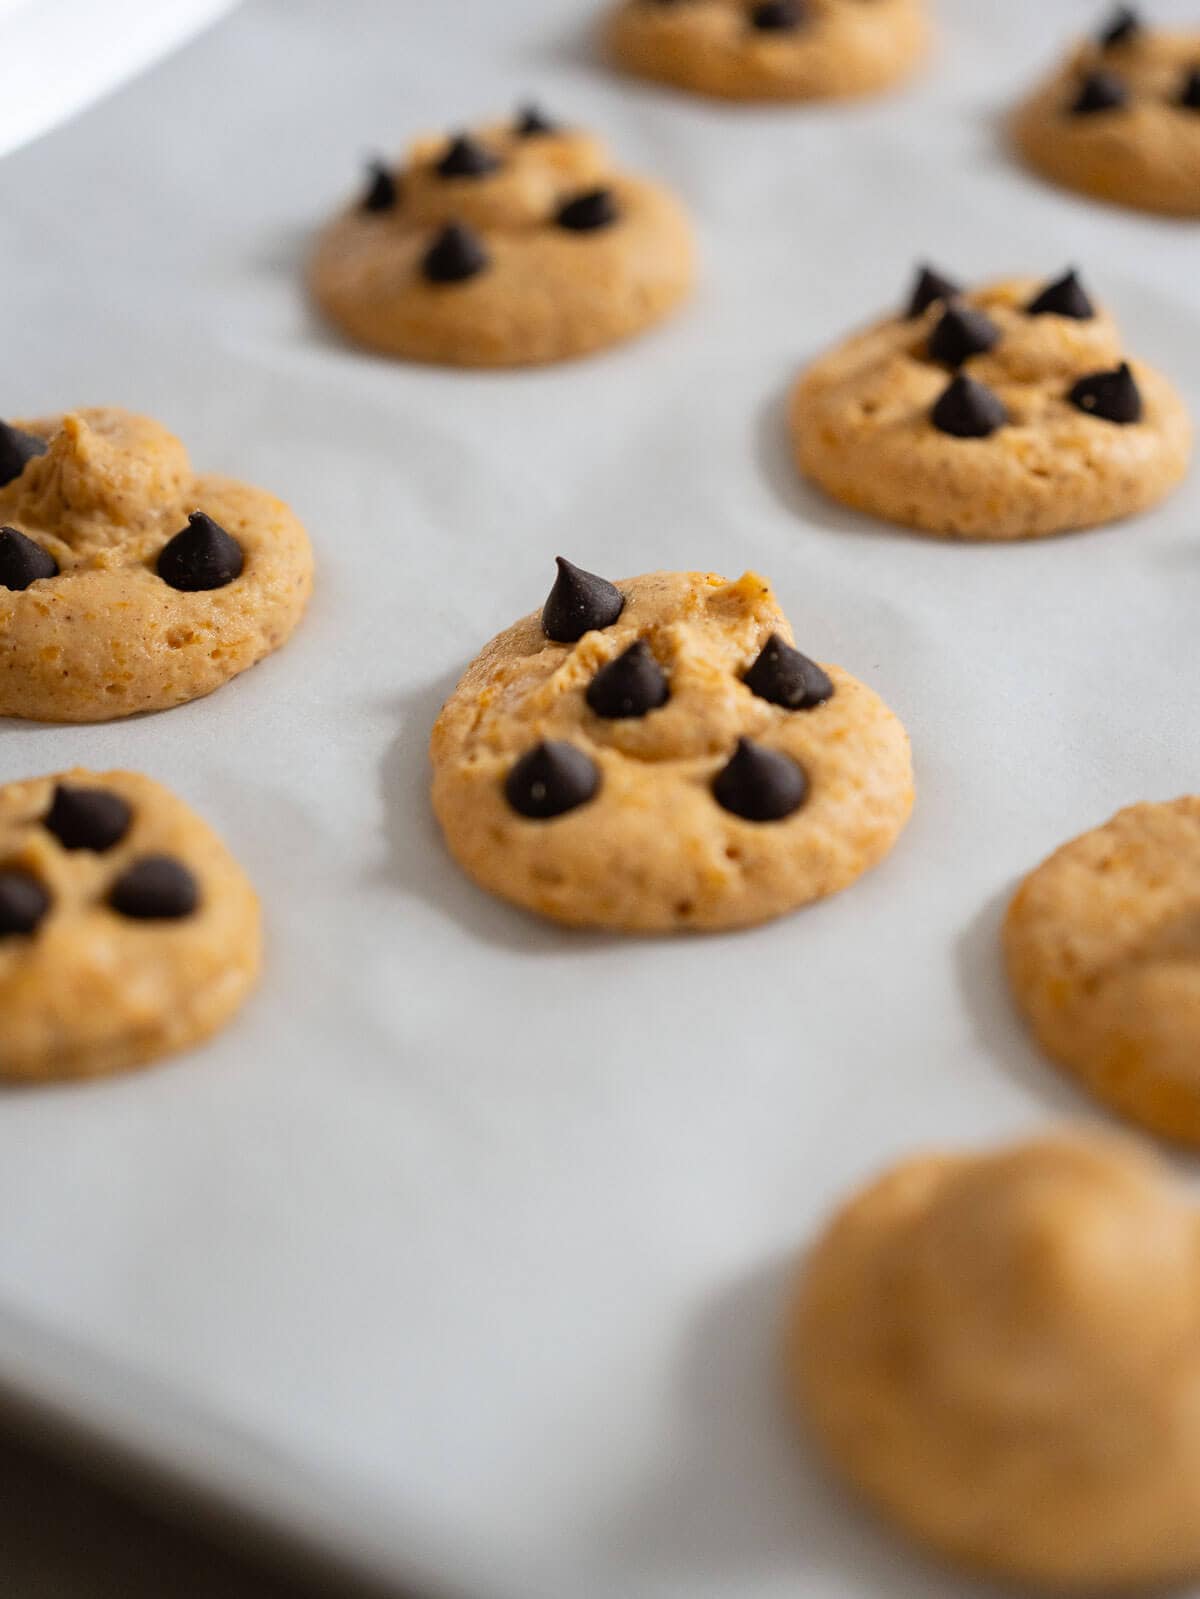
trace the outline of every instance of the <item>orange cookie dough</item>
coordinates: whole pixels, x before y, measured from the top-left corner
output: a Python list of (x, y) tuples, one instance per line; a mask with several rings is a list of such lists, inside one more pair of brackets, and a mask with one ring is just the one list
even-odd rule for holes
[(798, 468), (835, 499), (855, 508), (922, 531), (974, 539), (1019, 539), (1083, 528), (1130, 516), (1160, 501), (1184, 477), (1191, 449), (1191, 423), (1176, 389), (1157, 371), (1127, 356), (1112, 316), (1093, 304), (1074, 272), (1052, 283), (1010, 278), (967, 291), (925, 267), (906, 307), (853, 336), (814, 362), (796, 384), (791, 403), (792, 440)]
[(839, 1473), (882, 1514), (917, 1541), (965, 1568), (1041, 1591), (1098, 1593), (1172, 1583), (1200, 1573), (1200, 1214), (1164, 1168), (1131, 1144), (1062, 1135), (979, 1156), (927, 1156), (902, 1163), (847, 1202), (820, 1237), (806, 1262), (788, 1325), (785, 1368), (795, 1405)]

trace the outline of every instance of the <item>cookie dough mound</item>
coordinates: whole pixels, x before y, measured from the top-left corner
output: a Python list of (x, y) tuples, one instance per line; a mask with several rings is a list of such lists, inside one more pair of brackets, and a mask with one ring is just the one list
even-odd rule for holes
[(609, 21), (609, 45), (619, 64), (632, 73), (709, 95), (738, 100), (797, 100), (855, 95), (879, 91), (908, 74), (926, 52), (930, 32), (923, 0), (670, 0), (621, 0)]
[(0, 1079), (29, 1082), (100, 1075), (134, 1067), (191, 1045), (214, 1033), (240, 1007), (260, 969), (260, 913), (255, 893), (238, 864), (204, 822), (165, 788), (136, 773), (76, 771), (0, 786)]
[(274, 496), (225, 478), (194, 475), (182, 443), (153, 420), (102, 407), (0, 428), (21, 449), (6, 469), (0, 454), (0, 716), (67, 722), (94, 722), (170, 707), (206, 695), (281, 645), (293, 631), (309, 598), (313, 563), (306, 533), (289, 509)]
[(903, 727), (873, 691), (836, 667), (821, 668), (793, 648), (791, 631), (767, 582), (749, 572), (734, 583), (703, 572), (657, 572), (612, 585), (561, 561), (561, 575), (542, 614), (530, 615), (493, 640), (471, 666), (438, 718), (432, 737), (433, 805), (452, 854), (484, 889), (562, 923), (635, 931), (730, 928), (761, 922), (845, 887), (886, 855), (909, 817), (913, 796), (909, 746)]
[(1171, 802), (1138, 804), (1063, 846), (1027, 877), (1011, 903), (1003, 932), (1008, 969), (1016, 1000), (1045, 1052), (1119, 1113), (1163, 1136), (1200, 1146), (1200, 798), (1188, 797)]
[(1200, 31), (1172, 32), (1149, 28), (1130, 15), (1118, 15), (1096, 38), (1081, 42), (1016, 112), (1011, 129), (1018, 150), (1029, 165), (1057, 183), (1097, 198), (1152, 212), (1181, 216), (1200, 216)]
[(1159, 502), (1184, 477), (1191, 448), (1191, 425), (1179, 394), (1161, 374), (1126, 355), (1111, 315), (1094, 306), (1074, 273), (1049, 284), (1010, 278), (968, 292), (924, 268), (907, 308), (868, 327), (814, 362), (798, 381), (790, 403), (793, 447), (799, 470), (843, 504), (925, 532), (975, 539), (1014, 539), (1048, 535), (1127, 517)]
[(675, 198), (651, 182), (616, 171), (600, 142), (582, 131), (552, 127), (540, 113), (529, 111), (512, 123), (454, 137), (417, 140), (403, 167), (378, 167), (364, 197), (337, 217), (320, 235), (310, 271), (311, 290), (321, 310), (352, 340), (393, 357), (470, 367), (509, 367), (547, 363), (587, 354), (628, 338), (656, 323), (688, 295), (694, 276), (691, 228)]
[(1200, 1218), (1156, 1163), (1121, 1141), (1063, 1136), (977, 1157), (910, 1159), (851, 1199), (820, 1238), (806, 1264), (788, 1329), (787, 1371), (795, 1403), (839, 1472), (882, 1513), (915, 1539), (960, 1565), (1036, 1588), (1094, 1591), (1170, 1582), (1200, 1571)]

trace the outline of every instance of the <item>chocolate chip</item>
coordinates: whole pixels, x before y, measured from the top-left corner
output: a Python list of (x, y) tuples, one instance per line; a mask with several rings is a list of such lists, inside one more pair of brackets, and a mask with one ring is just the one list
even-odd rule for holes
[(607, 628), (617, 621), (624, 608), (624, 598), (616, 587), (605, 579), (579, 568), (564, 558), (556, 557), (558, 576), (542, 610), (541, 625), (545, 635), (555, 642), (574, 643), (590, 630)]
[(1062, 277), (1046, 285), (1025, 308), (1028, 315), (1052, 314), (1079, 320), (1087, 320), (1094, 317), (1095, 309), (1073, 268)]
[(243, 572), (244, 558), (240, 544), (207, 514), (197, 511), (188, 516), (188, 526), (172, 537), (160, 552), (156, 566), (158, 576), (172, 588), (184, 592), (210, 591), (223, 587), (234, 581)]
[(1124, 82), (1119, 76), (1105, 69), (1098, 69), (1084, 76), (1076, 97), (1069, 109), (1072, 115), (1090, 115), (1124, 107), (1128, 99), (1128, 92)]
[(556, 133), (558, 129), (557, 125), (547, 118), (537, 106), (531, 104), (520, 108), (513, 129), (519, 137), (526, 138)]
[(36, 877), (21, 868), (11, 867), (0, 870), (0, 937), (29, 934), (35, 931), (49, 909), (51, 902), (49, 894)]
[(951, 304), (934, 327), (928, 342), (928, 352), (931, 359), (957, 369), (968, 359), (991, 350), (1001, 338), (1000, 330), (992, 320), (979, 310), (959, 304)]
[(1101, 48), (1109, 49), (1129, 43), (1143, 31), (1141, 19), (1133, 8), (1126, 6), (1117, 6), (1097, 35), (1097, 41)]
[(0, 486), (4, 486), (20, 475), (28, 461), (45, 453), (48, 447), (47, 442), (38, 436), (16, 428), (0, 420)]
[(111, 908), (127, 918), (139, 920), (177, 920), (192, 915), (199, 902), (199, 889), (195, 878), (189, 869), (173, 857), (162, 855), (149, 855), (137, 860), (120, 875), (110, 892), (109, 901)]
[(377, 213), (391, 210), (396, 206), (399, 195), (397, 183), (390, 169), (382, 162), (375, 160), (368, 163), (368, 183), (360, 204), (362, 210), (371, 213)]
[(773, 633), (767, 640), (755, 661), (744, 675), (743, 681), (756, 696), (786, 709), (795, 711), (811, 709), (831, 698), (834, 693), (834, 684), (819, 665)]
[(510, 807), (522, 816), (537, 820), (546, 820), (573, 810), (592, 799), (600, 787), (600, 772), (587, 755), (566, 741), (543, 741), (519, 758), (510, 771), (505, 783), (505, 796)]
[(579, 195), (560, 206), (555, 219), (558, 226), (573, 231), (592, 231), (612, 225), (619, 219), (619, 211), (612, 191), (606, 188), (597, 188)]
[(65, 849), (104, 852), (115, 846), (126, 836), (132, 821), (132, 808), (122, 797), (112, 791), (58, 784), (51, 805), (43, 820), (43, 826), (56, 837)]
[(441, 284), (459, 283), (473, 277), (489, 266), (490, 258), (479, 237), (463, 223), (453, 222), (443, 228), (425, 255), (422, 265), (424, 275), (428, 281)]
[(1089, 374), (1077, 381), (1069, 392), (1069, 401), (1086, 414), (1121, 425), (1136, 423), (1142, 418), (1142, 405), (1140, 392), (1127, 362), (1123, 362), (1117, 369)]
[(1187, 109), (1200, 110), (1200, 68), (1192, 68), (1186, 75), (1179, 97), (1179, 105)]
[(809, 784), (803, 768), (789, 757), (758, 745), (744, 737), (739, 739), (735, 753), (713, 780), (712, 791), (721, 808), (750, 821), (761, 822), (780, 820), (798, 810), (806, 800)]
[(961, 438), (986, 438), (1007, 422), (1007, 413), (999, 398), (988, 388), (960, 372), (950, 383), (932, 409), (931, 418), (934, 426), (942, 433)]
[(961, 293), (961, 287), (957, 283), (926, 265), (921, 265), (905, 313), (906, 319), (916, 319), (936, 300), (949, 301)]
[(453, 138), (435, 169), (442, 178), (479, 178), (490, 174), (500, 168), (501, 162), (498, 156), (465, 132)]
[(56, 576), (59, 571), (58, 564), (46, 550), (15, 528), (5, 526), (0, 528), (0, 588), (16, 591), (23, 591), (36, 581)]
[(752, 27), (760, 31), (776, 32), (795, 30), (805, 19), (804, 7), (799, 0), (762, 0), (751, 10), (750, 19)]
[(645, 641), (638, 640), (597, 672), (586, 690), (586, 702), (596, 715), (606, 719), (639, 718), (666, 703), (670, 692), (667, 678)]

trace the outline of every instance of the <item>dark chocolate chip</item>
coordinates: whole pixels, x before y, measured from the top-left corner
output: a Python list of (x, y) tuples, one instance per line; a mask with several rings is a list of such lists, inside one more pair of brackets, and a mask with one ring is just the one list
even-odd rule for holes
[(1130, 42), (1144, 30), (1139, 14), (1132, 8), (1127, 6), (1118, 6), (1114, 10), (1097, 35), (1097, 42), (1104, 50), (1121, 46)]
[(28, 461), (45, 453), (48, 447), (47, 442), (38, 436), (13, 427), (0, 420), (0, 487), (5, 485), (20, 475)]
[(1117, 369), (1089, 374), (1077, 381), (1069, 392), (1070, 402), (1086, 414), (1121, 425), (1137, 423), (1142, 417), (1142, 404), (1139, 389), (1127, 362), (1123, 362)]
[(510, 807), (522, 816), (537, 820), (546, 820), (573, 810), (592, 799), (600, 787), (600, 772), (587, 755), (566, 741), (544, 741), (535, 746), (515, 762), (505, 781), (505, 796)]
[(597, 188), (579, 195), (561, 205), (556, 216), (558, 226), (573, 231), (592, 231), (612, 225), (619, 219), (619, 210), (611, 190), (604, 188)]
[(442, 284), (460, 283), (485, 270), (491, 260), (481, 241), (474, 231), (458, 221), (446, 225), (436, 238), (423, 259), (422, 269), (427, 281)]
[(942, 433), (960, 438), (986, 438), (1007, 422), (1007, 413), (999, 398), (988, 388), (959, 372), (950, 383), (933, 407), (931, 417), (934, 426)]
[(758, 745), (744, 737), (739, 739), (735, 753), (713, 780), (712, 790), (719, 806), (748, 821), (765, 822), (783, 819), (800, 808), (807, 797), (809, 784), (803, 768), (789, 757)]
[(207, 514), (198, 511), (190, 514), (187, 527), (172, 537), (160, 552), (156, 566), (158, 576), (175, 590), (186, 592), (208, 591), (223, 587), (234, 581), (243, 572), (244, 558), (240, 544)]
[(750, 19), (752, 27), (760, 31), (771, 32), (790, 31), (799, 27), (805, 19), (804, 7), (799, 0), (762, 0), (751, 10)]
[(139, 920), (176, 920), (192, 915), (199, 902), (199, 889), (195, 878), (189, 869), (175, 858), (163, 855), (150, 855), (137, 860), (120, 875), (110, 892), (109, 905), (124, 917)]
[(586, 690), (586, 702), (596, 715), (608, 719), (641, 717), (666, 703), (670, 692), (667, 678), (645, 641), (638, 640), (597, 672)]
[(1028, 315), (1052, 314), (1079, 320), (1088, 320), (1095, 316), (1094, 307), (1082, 285), (1075, 270), (1071, 269), (1063, 277), (1046, 285), (1025, 308)]
[(0, 937), (29, 934), (35, 931), (50, 908), (50, 896), (39, 880), (30, 873), (18, 867), (0, 868)]
[(818, 664), (773, 633), (767, 640), (755, 661), (742, 679), (756, 696), (786, 709), (795, 711), (811, 709), (831, 698), (834, 693), (834, 684)]
[(1180, 92), (1178, 104), (1186, 109), (1200, 110), (1200, 68), (1191, 68), (1186, 75)]
[(501, 164), (500, 157), (466, 133), (453, 137), (445, 153), (435, 168), (442, 178), (481, 178), (497, 170)]
[(517, 135), (524, 138), (550, 134), (558, 132), (557, 125), (547, 118), (538, 106), (530, 104), (520, 108), (513, 128)]
[(921, 265), (905, 312), (906, 319), (913, 319), (921, 315), (930, 305), (939, 300), (949, 302), (962, 291), (959, 284), (926, 265)]
[(121, 796), (109, 790), (58, 784), (51, 805), (43, 820), (43, 826), (56, 837), (65, 849), (104, 852), (115, 846), (126, 836), (132, 821), (132, 808)]
[(960, 304), (952, 304), (946, 310), (933, 329), (928, 342), (928, 352), (931, 359), (955, 369), (974, 356), (991, 350), (1001, 338), (1000, 329), (983, 311)]
[(617, 621), (624, 608), (624, 598), (616, 587), (605, 579), (579, 568), (564, 558), (556, 557), (558, 576), (542, 610), (541, 627), (546, 636), (555, 642), (574, 643), (590, 630), (607, 628)]
[(1114, 73), (1105, 69), (1098, 69), (1087, 74), (1082, 81), (1075, 99), (1069, 108), (1072, 115), (1090, 115), (1121, 108), (1127, 103), (1128, 93), (1124, 80)]
[(0, 527), (0, 588), (16, 591), (24, 591), (35, 581), (56, 576), (60, 570), (57, 563), (45, 549), (13, 527)]
[(368, 163), (368, 183), (359, 207), (364, 211), (374, 213), (386, 212), (395, 208), (399, 197), (398, 185), (391, 170), (381, 161), (375, 160)]

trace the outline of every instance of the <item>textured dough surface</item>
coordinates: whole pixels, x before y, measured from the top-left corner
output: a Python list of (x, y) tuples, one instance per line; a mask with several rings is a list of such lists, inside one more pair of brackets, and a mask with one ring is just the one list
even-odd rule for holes
[(1027, 877), (1011, 903), (1003, 932), (1009, 975), (1017, 1001), (1044, 1050), (1117, 1112), (1167, 1137), (1200, 1145), (1200, 798), (1186, 797), (1172, 802), (1131, 806), (1103, 825), (1064, 845)]
[[(21, 592), (0, 588), (0, 715), (60, 722), (94, 722), (171, 707), (208, 694), (282, 644), (298, 623), (312, 588), (312, 556), (306, 533), (289, 509), (272, 495), (222, 477), (194, 476), (182, 443), (154, 421), (113, 408), (96, 408), (17, 425), (48, 440), (49, 449), (0, 490), (0, 524), (11, 525), (47, 549), (60, 565), (59, 576), (40, 580)], [(206, 512), (240, 543), (245, 560), (242, 575), (221, 589), (180, 593), (158, 577), (154, 565), (163, 547), (196, 509)]]
[[(28, 1082), (100, 1075), (130, 1068), (192, 1045), (213, 1033), (238, 1009), (257, 978), (262, 958), (258, 899), (242, 870), (212, 830), (176, 796), (148, 778), (125, 770), (99, 774), (78, 770), (0, 786), (0, 866), (30, 871), (51, 894), (52, 906), (34, 935), (0, 938), (0, 1079)], [(194, 914), (176, 921), (138, 921), (119, 915), (106, 904), (110, 889), (125, 868), (140, 857), (161, 854), (172, 856), (193, 872), (201, 899)], [(123, 840), (105, 853), (66, 849), (42, 825), (58, 781), (116, 792), (133, 808), (132, 826)]]
[[(1054, 181), (1097, 198), (1148, 211), (1183, 216), (1200, 216), (1200, 112), (1176, 103), (1187, 73), (1200, 65), (1200, 32), (1145, 30), (1120, 47), (1102, 50), (1093, 42), (1080, 43), (1017, 111), (1012, 124), (1014, 141), (1027, 163)], [(1130, 98), (1124, 107), (1075, 117), (1068, 113), (1085, 73), (1100, 69), (1113, 72), (1126, 82)]]
[(1002, 331), (994, 349), (968, 359), (962, 371), (994, 391), (1009, 412), (1010, 423), (986, 438), (957, 438), (938, 431), (929, 419), (931, 409), (951, 379), (947, 369), (925, 357), (928, 338), (946, 307), (937, 301), (916, 319), (893, 315), (852, 336), (809, 366), (794, 389), (790, 413), (793, 446), (798, 468), (834, 498), (852, 507), (927, 532), (977, 539), (1015, 539), (1058, 533), (1126, 517), (1158, 503), (1187, 471), (1192, 428), (1181, 398), (1164, 376), (1131, 358), (1144, 409), (1141, 422), (1121, 426), (1082, 412), (1066, 398), (1076, 379), (1127, 360), (1115, 323), (1101, 307), (1089, 321), (1054, 315), (1029, 316), (1023, 308), (1042, 285), (1034, 279), (1008, 279), (962, 294), (961, 303), (982, 309)]
[[(478, 178), (442, 178), (435, 169), (447, 146), (445, 136), (419, 139), (396, 174), (399, 204), (383, 213), (350, 206), (328, 225), (318, 240), (310, 271), (311, 290), (319, 307), (351, 340), (387, 354), (420, 361), (475, 367), (532, 366), (587, 354), (630, 337), (657, 322), (689, 294), (694, 276), (692, 230), (678, 202), (659, 185), (616, 171), (598, 139), (573, 129), (522, 139), (508, 126), (494, 126), (479, 131), (478, 139), (502, 160), (499, 170)], [(491, 260), (482, 272), (460, 283), (430, 283), (422, 271), (422, 260), (445, 224), (463, 222), (478, 234)], [(610, 189), (621, 214), (612, 226), (577, 233), (553, 221), (561, 204), (596, 187)]]
[(807, 0), (808, 20), (794, 31), (764, 32), (749, 26), (747, 0), (622, 0), (608, 21), (608, 43), (619, 64), (632, 73), (705, 94), (738, 100), (788, 100), (848, 96), (878, 91), (908, 74), (927, 51), (930, 33), (924, 0)]
[(978, 1157), (918, 1157), (899, 1166), (849, 1200), (820, 1237), (805, 1265), (788, 1324), (785, 1366), (794, 1403), (841, 1475), (880, 1511), (914, 1538), (963, 1566), (1042, 1589), (1096, 1592), (1171, 1581), (1200, 1572), (1200, 1219), (1160, 1166), (1134, 1145), (1096, 1137), (1060, 1136)]
[[(433, 804), (451, 852), (474, 879), (491, 892), (563, 923), (638, 931), (727, 928), (761, 922), (845, 887), (887, 854), (908, 817), (913, 796), (909, 745), (903, 726), (873, 691), (836, 667), (826, 667), (837, 692), (812, 711), (789, 711), (755, 696), (740, 679), (773, 631), (791, 643), (791, 631), (767, 582), (750, 572), (735, 582), (700, 572), (658, 572), (620, 583), (626, 607), (616, 623), (567, 646), (546, 640), (536, 612), (497, 637), (473, 663), (439, 717), (432, 736)], [(740, 735), (790, 756), (806, 769), (811, 793), (801, 809), (780, 822), (751, 823), (721, 808), (711, 795), (711, 780), (732, 754)], [(516, 759), (541, 739), (567, 739), (599, 766), (603, 786), (594, 800), (549, 822), (528, 821), (506, 805), (503, 780)], [(605, 720), (592, 714), (583, 696), (597, 670), (639, 638), (646, 640), (671, 681), (670, 701), (641, 719)]]

